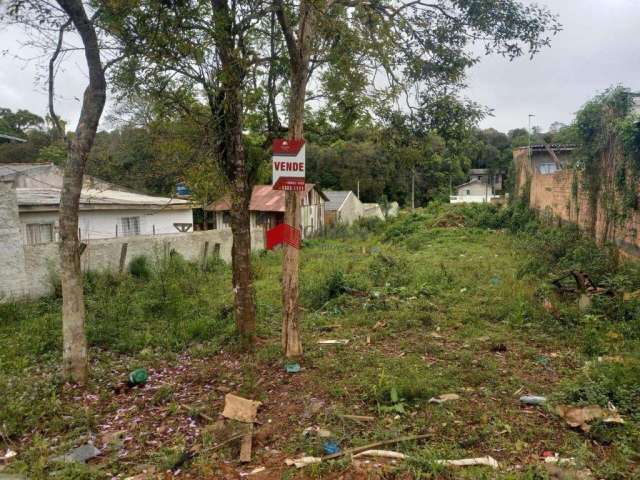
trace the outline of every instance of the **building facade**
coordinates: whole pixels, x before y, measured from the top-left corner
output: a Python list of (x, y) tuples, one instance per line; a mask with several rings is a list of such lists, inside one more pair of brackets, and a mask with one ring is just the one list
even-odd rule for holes
[[(79, 212), (79, 236), (81, 241), (129, 236), (178, 233), (190, 230), (193, 222), (190, 202), (185, 200), (151, 196), (120, 189), (116, 186), (92, 177), (86, 177), (81, 194)], [(58, 241), (60, 195), (62, 186), (62, 170), (56, 166), (51, 164), (2, 164), (0, 168), (0, 181), (12, 188), (17, 202), (21, 236), (25, 244), (32, 245), (54, 242)]]
[[(271, 185), (258, 185), (253, 188), (250, 206), (250, 223), (252, 229), (260, 228), (268, 230), (284, 222), (285, 204), (285, 192), (281, 190), (274, 190)], [(321, 231), (324, 227), (325, 213), (325, 204), (328, 199), (316, 184), (305, 184), (305, 191), (300, 193), (301, 203), (301, 223), (299, 227), (303, 238), (307, 238)], [(207, 206), (206, 210), (215, 212), (215, 229), (225, 230), (231, 228), (230, 221), (230, 203), (227, 196)]]

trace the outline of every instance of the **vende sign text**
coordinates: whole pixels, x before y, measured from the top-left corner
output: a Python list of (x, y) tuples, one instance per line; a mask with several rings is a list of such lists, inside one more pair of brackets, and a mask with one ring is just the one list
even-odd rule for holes
[(304, 191), (305, 185), (305, 145), (304, 140), (295, 140), (275, 139), (273, 143), (273, 158), (272, 167), (273, 189), (280, 190)]

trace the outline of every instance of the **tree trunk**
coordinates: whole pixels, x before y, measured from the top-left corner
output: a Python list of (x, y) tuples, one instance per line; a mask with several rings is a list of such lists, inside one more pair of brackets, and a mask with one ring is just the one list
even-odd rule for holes
[(220, 87), (217, 93), (217, 100), (211, 103), (216, 122), (214, 128), (221, 140), (218, 145), (218, 152), (223, 168), (231, 182), (231, 227), (233, 236), (232, 253), (232, 260), (234, 299), (234, 314), (241, 345), (244, 350), (252, 350), (255, 345), (255, 297), (251, 261), (250, 201), (252, 190), (246, 165), (243, 138), (243, 100), (242, 91), (245, 72), (243, 60), (235, 43), (236, 36), (233, 15), (226, 0), (212, 0), (212, 5), (216, 13), (215, 38), (219, 52), (223, 72), (220, 78)]
[(202, 208), (203, 210), (203, 231), (207, 231), (209, 226), (208, 219), (207, 202), (203, 202)]
[(87, 343), (85, 331), (85, 310), (83, 290), (83, 281), (80, 263), (78, 228), (78, 218), (79, 200), (82, 186), (84, 163), (80, 152), (75, 151), (73, 144), (68, 155), (67, 163), (64, 173), (59, 222), (60, 242), (60, 265), (63, 303), (62, 308), (63, 340), (63, 370), (65, 378), (82, 385), (86, 384), (88, 375), (88, 366)]
[(251, 261), (251, 241), (249, 204), (250, 194), (243, 190), (241, 185), (240, 190), (232, 192), (231, 213), (231, 227), (233, 236), (232, 251), (232, 262), (234, 298), (234, 316), (242, 350), (253, 350), (255, 343), (255, 316), (256, 312), (255, 305), (255, 297)]
[(99, 45), (94, 27), (86, 14), (81, 0), (57, 0), (70, 18), (82, 40), (89, 72), (89, 84), (85, 91), (79, 120), (74, 139), (69, 146), (67, 162), (64, 169), (63, 184), (61, 195), (59, 224), (60, 240), (60, 262), (63, 300), (62, 312), (63, 334), (63, 372), (66, 378), (82, 385), (86, 384), (88, 376), (88, 357), (85, 327), (85, 313), (82, 272), (80, 266), (80, 250), (78, 234), (78, 212), (84, 172), (88, 156), (91, 150), (106, 98), (106, 82), (100, 58)]
[[(283, 309), (282, 342), (283, 351), (286, 358), (294, 358), (302, 356), (303, 350), (299, 327), (299, 310), (298, 306), (299, 292), (299, 273), (300, 253), (299, 249), (286, 244), (283, 261)], [(299, 192), (285, 191), (285, 223), (296, 228), (300, 228), (300, 197)]]
[[(300, 4), (300, 15), (297, 39), (294, 35), (281, 2), (277, 2), (276, 14), (284, 34), (290, 58), (292, 72), (291, 83), (291, 95), (289, 109), (289, 139), (302, 139), (306, 89), (309, 76), (310, 53), (314, 26), (313, 16), (314, 12), (313, 7), (308, 1), (302, 0)], [(299, 263), (300, 253), (298, 249), (286, 244), (283, 262), (283, 306), (282, 347), (286, 358), (295, 358), (303, 355), (303, 350), (299, 328), (299, 309), (298, 305), (299, 289)], [(301, 203), (299, 193), (286, 191), (285, 196), (285, 223), (297, 229), (301, 229)]]

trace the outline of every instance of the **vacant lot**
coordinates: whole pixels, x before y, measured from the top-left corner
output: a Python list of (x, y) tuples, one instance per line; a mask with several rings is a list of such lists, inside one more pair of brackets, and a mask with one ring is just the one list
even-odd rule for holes
[[(138, 260), (129, 275), (90, 274), (87, 281), (92, 381), (86, 393), (60, 382), (60, 299), (0, 305), (0, 446), (17, 451), (8, 468), (35, 478), (97, 478), (237, 478), (261, 465), (266, 469), (247, 478), (635, 478), (640, 449), (638, 424), (640, 420), (639, 301), (633, 292), (640, 288), (640, 269), (585, 240), (569, 228), (553, 229), (518, 207), (508, 209), (435, 207), (380, 225), (361, 225), (305, 244), (302, 261), (303, 336), (306, 350), (300, 373), (285, 373), (279, 345), (281, 255), (273, 252), (255, 257), (260, 342), (254, 356), (238, 354), (234, 342), (229, 269), (213, 259), (204, 273), (179, 258)], [(323, 439), (302, 433), (308, 426), (326, 429), (341, 449), (404, 436), (427, 434), (427, 438), (380, 447), (406, 453), (406, 460), (390, 461), (337, 458), (299, 470), (285, 465), (284, 458), (323, 454)], [(251, 464), (238, 463), (238, 441), (239, 426), (220, 421), (225, 395), (229, 391), (261, 402)], [(592, 421), (588, 432), (569, 426), (554, 410), (558, 404), (614, 406), (625, 424)], [(585, 270), (596, 283), (612, 291), (589, 297), (579, 310), (579, 294), (558, 292), (548, 281), (556, 274), (573, 269)], [(52, 462), (50, 457), (62, 454), (91, 440), (103, 453), (85, 466)], [(500, 468), (443, 466), (437, 460), (492, 456)], [(147, 387), (124, 390), (117, 388), (131, 370), (141, 367), (149, 369)], [(523, 405), (518, 398), (524, 394), (545, 395), (549, 401), (543, 406)], [(455, 394), (460, 398), (440, 404), (428, 402), (441, 394)], [(349, 340), (345, 345), (319, 345), (317, 340)], [(567, 462), (545, 463), (544, 456), (556, 454)], [(356, 421), (343, 415), (372, 416), (374, 421)]]

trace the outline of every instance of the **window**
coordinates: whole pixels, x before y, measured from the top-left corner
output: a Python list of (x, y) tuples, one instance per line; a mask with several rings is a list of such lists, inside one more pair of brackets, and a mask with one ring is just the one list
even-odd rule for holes
[(129, 236), (140, 235), (140, 217), (121, 217), (122, 235), (124, 236)]
[(226, 227), (230, 225), (231, 221), (231, 216), (229, 212), (223, 212), (222, 217), (222, 222), (224, 227)]
[(538, 167), (539, 172), (542, 174), (552, 174), (559, 170), (558, 169), (555, 163), (541, 163)]
[(466, 195), (469, 196), (471, 195), (471, 191), (470, 190), (466, 190)]
[(33, 245), (53, 242), (53, 223), (37, 224), (26, 224), (27, 244), (29, 245)]
[(256, 215), (256, 224), (257, 226), (268, 225), (270, 224), (269, 214), (265, 212), (257, 212)]

